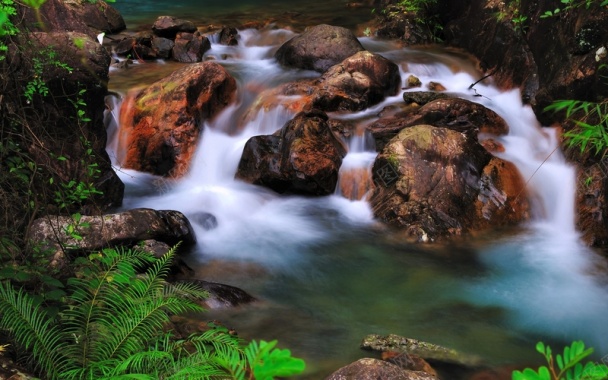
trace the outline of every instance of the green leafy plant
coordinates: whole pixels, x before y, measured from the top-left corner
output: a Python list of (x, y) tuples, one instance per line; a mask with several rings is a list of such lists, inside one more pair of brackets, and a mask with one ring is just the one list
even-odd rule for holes
[(496, 18), (500, 21), (508, 20), (512, 24), (515, 31), (521, 34), (525, 34), (528, 28), (527, 22), (529, 18), (521, 13), (521, 0), (511, 0), (505, 3), (507, 4), (500, 11), (496, 13)]
[[(59, 182), (59, 189), (55, 190), (54, 202), (58, 206), (60, 210), (69, 210), (81, 205), (95, 196), (104, 194), (95, 187), (95, 182), (99, 177), (100, 173), (99, 166), (95, 159), (95, 154), (90, 142), (81, 136), (80, 140), (85, 149), (82, 157), (79, 162), (82, 168), (84, 168), (82, 177), (70, 180)], [(54, 158), (61, 163), (69, 160), (64, 156), (59, 156)], [(55, 178), (51, 177), (48, 184), (53, 185), (55, 182)], [(83, 117), (79, 112), (78, 117)]]
[(579, 146), (582, 153), (588, 148), (596, 155), (604, 156), (608, 147), (608, 101), (597, 103), (574, 100), (559, 100), (546, 107), (544, 110), (552, 112), (565, 112), (566, 119), (571, 121), (575, 124), (575, 128), (564, 133), (564, 137), (567, 138), (569, 146)]
[[(16, 4), (14, 0), (0, 0), (0, 37), (11, 36), (18, 34), (19, 30), (12, 22), (10, 18), (17, 14), (16, 8)], [(22, 0), (22, 4), (37, 9), (47, 0)], [(4, 54), (8, 49), (7, 45), (2, 41), (0, 41), (0, 62), (5, 58)]]
[(536, 350), (545, 357), (548, 366), (542, 366), (535, 370), (528, 367), (522, 371), (514, 371), (512, 374), (512, 380), (603, 380), (608, 379), (608, 366), (589, 361), (583, 365), (582, 361), (594, 352), (592, 348), (585, 348), (583, 341), (574, 341), (571, 345), (564, 348), (563, 354), (559, 354), (554, 357), (550, 347), (541, 342), (537, 343)]
[[(224, 328), (213, 326), (210, 330), (192, 335), (185, 339), (176, 339), (172, 332), (166, 330), (171, 316), (203, 310), (195, 301), (207, 295), (199, 286), (187, 283), (170, 284), (165, 281), (175, 249), (157, 260), (147, 253), (135, 250), (122, 250), (108, 249), (77, 261), (80, 266), (77, 277), (67, 280), (67, 292), (60, 305), (58, 313), (52, 314), (40, 303), (23, 289), (16, 290), (8, 281), (0, 282), (0, 329), (12, 336), (14, 347), (27, 357), (26, 364), (47, 379), (107, 379), (126, 378), (149, 379), (272, 379), (276, 376), (289, 376), (304, 371), (304, 361), (291, 357), (289, 351), (275, 348), (276, 342), (252, 342), (244, 348), (241, 340), (231, 334)], [(144, 269), (143, 275), (138, 273), (138, 269)]]
[(415, 20), (418, 24), (422, 25), (428, 29), (436, 42), (442, 41), (440, 37), (443, 30), (443, 26), (440, 21), (437, 11), (438, 0), (399, 0), (398, 5), (407, 13), (411, 13), (418, 16)]
[(400, 0), (399, 5), (403, 6), (405, 11), (413, 13), (418, 13), (430, 10), (431, 8), (437, 4), (437, 0)]
[(555, 9), (546, 11), (539, 17), (542, 18), (556, 17), (561, 13), (569, 11), (573, 9), (584, 7), (588, 10), (593, 4), (597, 4), (601, 7), (608, 6), (608, 0), (560, 0), (563, 7), (556, 7)]
[(51, 66), (63, 69), (68, 73), (72, 73), (72, 68), (58, 59), (56, 51), (50, 46), (40, 52), (38, 57), (33, 57), (32, 77), (26, 85), (24, 95), (29, 102), (32, 102), (34, 95), (38, 94), (44, 97), (49, 94), (49, 89), (43, 76), (44, 67)]

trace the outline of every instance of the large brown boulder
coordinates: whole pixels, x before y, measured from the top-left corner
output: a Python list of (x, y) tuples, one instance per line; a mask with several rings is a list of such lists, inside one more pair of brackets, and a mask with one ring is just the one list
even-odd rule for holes
[[(365, 51), (361, 51), (347, 58), (340, 63), (331, 67), (319, 78), (287, 83), (276, 88), (270, 89), (261, 93), (248, 114), (250, 118), (255, 116), (261, 108), (267, 109), (282, 106), (296, 112), (316, 109), (327, 112), (342, 111), (359, 111), (379, 103), (388, 96), (393, 96), (398, 93), (401, 83), (398, 65), (379, 55)], [(296, 101), (293, 96), (300, 96)]]
[(178, 33), (183, 32), (189, 33), (193, 33), (197, 31), (196, 27), (191, 21), (180, 19), (174, 17), (168, 16), (159, 16), (152, 26), (152, 31), (158, 36), (171, 39), (174, 39)]
[(380, 379), (403, 380), (436, 380), (436, 377), (426, 372), (405, 370), (394, 364), (377, 359), (369, 358), (364, 358), (339, 369), (326, 378), (326, 380), (373, 380)]
[[(409, 113), (399, 113), (381, 118), (367, 128), (375, 138), (377, 149), (381, 150), (385, 144), (404, 128), (421, 124), (429, 124), (439, 127), (449, 128), (458, 131), (470, 131), (475, 133), (479, 132), (492, 135), (503, 135), (508, 133), (509, 129), (505, 121), (493, 111), (479, 104), (464, 99), (443, 97), (429, 102), (418, 108), (411, 109)], [(407, 99), (413, 98), (411, 92)]]
[(179, 62), (190, 63), (201, 62), (205, 52), (211, 48), (211, 45), (209, 39), (198, 32), (193, 33), (181, 32), (176, 36), (172, 50), (173, 59)]
[(348, 57), (364, 49), (353, 33), (348, 29), (340, 27), (323, 24), (309, 28), (303, 33), (291, 39), (283, 44), (276, 52), (275, 57), (279, 63), (285, 66), (316, 71), (323, 72), (332, 66), (339, 63)]
[[(524, 184), (514, 167), (497, 158), (493, 158), (478, 141), (474, 132), (465, 133), (446, 128), (441, 128), (428, 125), (418, 125), (404, 129), (388, 143), (377, 157), (373, 167), (373, 180), (377, 185), (371, 197), (371, 203), (375, 216), (389, 224), (403, 229), (407, 235), (421, 242), (433, 241), (452, 235), (457, 235), (492, 226), (507, 225), (526, 219), (528, 207), (526, 197), (521, 195)], [(491, 168), (486, 169), (492, 160), (499, 160), (493, 162)]]
[(34, 220), (27, 236), (29, 246), (51, 254), (55, 265), (64, 264), (65, 255), (69, 253), (93, 251), (115, 246), (128, 246), (143, 241), (151, 239), (174, 245), (180, 242), (187, 244), (193, 244), (196, 240), (193, 230), (188, 220), (180, 211), (160, 211), (149, 209), (134, 209), (122, 213), (93, 216), (76, 217), (72, 216), (55, 216), (51, 215)]
[(178, 177), (184, 174), (187, 170), (201, 132), (202, 122), (213, 117), (233, 100), (236, 89), (236, 80), (220, 65), (213, 62), (205, 62), (187, 66), (176, 71), (167, 77), (153, 84), (137, 94), (129, 96), (123, 104), (120, 117), (122, 127), (120, 139), (121, 150), (126, 153), (121, 162), (125, 167), (160, 175)]
[(393, 96), (397, 94), (400, 88), (401, 82), (398, 66), (389, 60), (379, 55), (365, 51), (361, 51), (347, 58), (340, 63), (329, 68), (316, 83), (316, 90), (312, 100), (313, 107), (326, 111), (338, 111), (342, 110), (355, 111), (364, 109), (380, 102), (388, 96)]
[[(544, 108), (556, 100), (569, 99), (592, 101), (603, 101), (608, 95), (608, 83), (605, 79), (607, 58), (596, 54), (608, 41), (608, 8), (600, 6), (599, 2), (590, 2), (589, 6), (573, 7), (563, 12), (564, 6), (552, 0), (522, 0), (517, 7), (518, 14), (526, 21), (517, 29), (511, 21), (512, 9), (508, 3), (491, 0), (476, 0), (465, 2), (444, 0), (440, 8), (447, 23), (444, 28), (446, 43), (466, 49), (478, 58), (484, 70), (494, 73), (493, 77), (500, 86), (508, 88), (517, 87), (522, 89), (523, 100), (530, 103), (541, 123), (547, 125), (563, 121), (564, 114), (544, 112)], [(575, 164), (578, 170), (576, 215), (577, 228), (581, 230), (586, 241), (595, 246), (608, 248), (608, 208), (607, 204), (608, 184), (600, 158), (576, 149), (568, 149), (564, 143), (567, 159)], [(563, 8), (555, 17), (541, 17), (548, 11), (553, 11), (557, 8)], [(494, 17), (498, 13), (508, 16), (501, 19)], [(575, 126), (571, 123), (563, 126), (567, 130)]]
[(245, 146), (238, 168), (236, 177), (247, 182), (268, 187), (280, 193), (294, 193), (312, 195), (327, 195), (333, 193), (337, 183), (339, 169), (346, 152), (342, 144), (333, 134), (327, 122), (327, 116), (323, 113), (315, 111), (307, 113), (303, 112), (297, 115), (282, 128), (273, 135), (252, 137)]
[(126, 28), (124, 20), (118, 11), (104, 1), (98, 0), (91, 1), (87, 0), (64, 1), (60, 0), (46, 0), (42, 5), (38, 11), (28, 7), (21, 7), (23, 20), (31, 31), (60, 32), (77, 32), (86, 34), (90, 37), (94, 38), (99, 32), (114, 33), (118, 33)]

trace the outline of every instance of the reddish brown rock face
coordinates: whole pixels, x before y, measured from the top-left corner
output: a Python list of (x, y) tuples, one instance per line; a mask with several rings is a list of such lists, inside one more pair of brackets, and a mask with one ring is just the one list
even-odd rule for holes
[(316, 83), (315, 95), (312, 100), (314, 107), (327, 111), (339, 111), (343, 110), (352, 111), (361, 110), (380, 102), (387, 96), (396, 95), (399, 90), (401, 82), (398, 66), (392, 62), (379, 55), (363, 51), (350, 56), (340, 63), (328, 69)]
[(280, 130), (273, 135), (267, 136), (256, 136), (250, 139), (245, 146), (236, 177), (250, 183), (266, 186), (280, 193), (295, 193), (313, 195), (327, 195), (333, 193), (337, 183), (339, 169), (346, 152), (340, 141), (333, 134), (327, 122), (327, 116), (319, 112), (303, 113), (297, 115)]
[(201, 132), (202, 122), (211, 118), (224, 108), (233, 99), (236, 88), (236, 82), (221, 65), (211, 62), (205, 62), (188, 66), (155, 83), (137, 94), (129, 97), (123, 104), (120, 118), (122, 127), (120, 140), (121, 150), (127, 152), (120, 162), (124, 167), (159, 175), (177, 177), (183, 175), (187, 170)]
[[(421, 124), (428, 124), (438, 127), (443, 127), (459, 131), (469, 131), (475, 135), (479, 132), (495, 135), (508, 134), (508, 126), (502, 118), (493, 111), (481, 105), (467, 100), (456, 98), (441, 98), (429, 102), (419, 108), (412, 109), (410, 113), (393, 115), (380, 119), (368, 127), (376, 141), (376, 145), (380, 150), (392, 138), (404, 128)], [(404, 93), (404, 97), (409, 94)]]
[[(325, 112), (342, 111), (358, 111), (379, 103), (389, 96), (393, 96), (398, 93), (401, 83), (398, 65), (376, 54), (365, 51), (361, 51), (345, 59), (340, 63), (331, 67), (319, 78), (314, 80), (308, 79), (295, 82), (287, 83), (277, 88), (265, 91), (259, 95), (259, 99), (249, 113), (249, 117), (253, 116), (262, 108), (270, 108), (280, 105), (295, 111), (308, 111), (314, 108)], [(298, 100), (291, 99), (286, 101), (285, 96), (301, 96)]]
[(371, 203), (376, 217), (392, 225), (403, 228), (407, 234), (420, 241), (432, 241), (452, 235), (457, 235), (479, 229), (515, 223), (527, 218), (528, 206), (526, 197), (522, 193), (524, 183), (513, 165), (491, 156), (479, 143), (474, 132), (463, 132), (427, 125), (418, 125), (404, 129), (386, 144), (374, 163), (373, 176), (376, 187), (371, 198)]
[(339, 369), (330, 375), (326, 380), (361, 379), (381, 379), (404, 380), (432, 380), (437, 378), (434, 375), (420, 371), (405, 370), (394, 364), (376, 359), (368, 358), (364, 358)]

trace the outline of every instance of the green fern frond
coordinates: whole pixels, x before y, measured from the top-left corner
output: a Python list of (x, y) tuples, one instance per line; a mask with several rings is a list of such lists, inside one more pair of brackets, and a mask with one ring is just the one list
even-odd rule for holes
[(168, 275), (170, 270), (170, 266), (174, 256), (174, 253), (177, 247), (173, 247), (165, 254), (160, 258), (156, 259), (150, 268), (146, 271), (145, 275), (129, 287), (126, 295), (135, 299), (139, 299), (147, 297), (154, 297), (158, 292), (162, 290), (166, 283), (165, 279)]
[(116, 292), (115, 285), (129, 283), (121, 278), (125, 276), (132, 278), (135, 273), (134, 266), (141, 266), (150, 261), (150, 255), (140, 251), (117, 249), (107, 249), (98, 254), (91, 255), (91, 260), (99, 263), (90, 268), (91, 276), (83, 279), (73, 278), (67, 281), (71, 291), (68, 303), (74, 305), (67, 314), (65, 327), (66, 332), (77, 338), (76, 344), (68, 348), (72, 357), (85, 369), (91, 360), (96, 361), (91, 347), (104, 337), (105, 330), (100, 333), (98, 321), (106, 318), (108, 314), (108, 303), (112, 303), (112, 299), (120, 299), (121, 295)]
[(42, 308), (34, 302), (33, 298), (22, 290), (16, 291), (9, 282), (0, 282), (0, 329), (8, 332), (19, 346), (31, 353), (33, 367), (42, 373), (46, 374), (48, 378), (55, 378), (68, 367), (68, 362), (61, 349), (65, 347), (65, 337), (57, 327), (54, 322)]
[(99, 358), (103, 360), (111, 358), (125, 358), (138, 351), (142, 350), (145, 343), (152, 337), (156, 336), (169, 321), (169, 316), (173, 314), (177, 315), (200, 310), (200, 306), (186, 299), (181, 299), (170, 294), (167, 296), (163, 294), (138, 300), (126, 300), (120, 303), (124, 306), (127, 301), (129, 305), (126, 312), (118, 312), (108, 315), (106, 320), (99, 322), (109, 329), (114, 329), (114, 333), (104, 341), (98, 344), (100, 353)]

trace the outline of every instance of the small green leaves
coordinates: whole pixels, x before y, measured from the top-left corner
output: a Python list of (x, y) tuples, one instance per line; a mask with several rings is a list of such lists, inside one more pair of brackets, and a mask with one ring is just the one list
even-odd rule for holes
[(271, 380), (277, 377), (289, 376), (301, 373), (305, 368), (305, 362), (301, 359), (292, 357), (290, 350), (275, 348), (277, 344), (276, 340), (269, 342), (263, 340), (258, 343), (254, 340), (245, 348), (245, 353), (256, 380)]
[[(563, 355), (558, 354), (554, 359), (551, 349), (542, 342), (538, 342), (536, 346), (536, 350), (545, 357), (549, 367), (543, 366), (539, 367), (537, 371), (527, 368), (522, 371), (514, 371), (512, 374), (512, 380), (604, 380), (608, 379), (608, 366), (592, 362), (589, 362), (584, 365), (580, 362), (593, 353), (593, 348), (586, 348), (583, 342), (579, 340), (564, 348)], [(554, 367), (556, 362), (558, 368)]]
[(596, 155), (604, 156), (608, 148), (608, 102), (604, 101), (600, 103), (572, 100), (558, 100), (545, 108), (544, 111), (549, 112), (565, 112), (566, 119), (574, 123), (575, 127), (565, 132), (564, 135), (567, 139), (569, 146), (579, 146), (581, 153), (590, 150)]
[(549, 371), (547, 367), (541, 366), (537, 372), (527, 367), (523, 372), (518, 371), (514, 371), (512, 375), (512, 380), (551, 380), (551, 376)]

